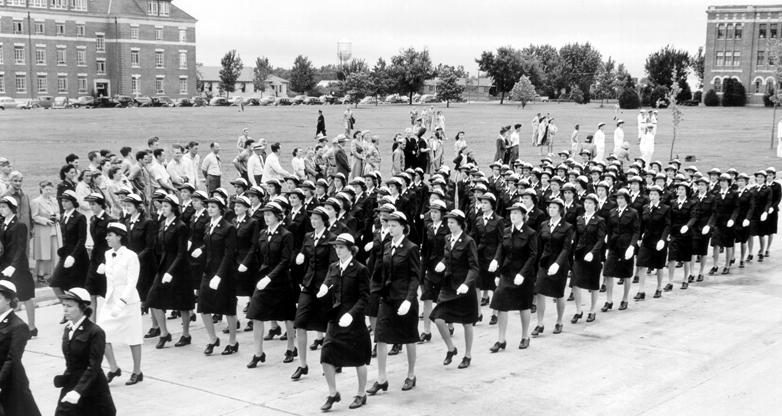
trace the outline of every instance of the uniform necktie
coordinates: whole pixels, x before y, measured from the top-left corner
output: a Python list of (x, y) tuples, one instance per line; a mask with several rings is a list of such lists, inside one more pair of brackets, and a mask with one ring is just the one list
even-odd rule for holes
[(117, 253), (115, 252), (113, 252), (112, 255), (113, 258), (116, 258), (117, 257)]

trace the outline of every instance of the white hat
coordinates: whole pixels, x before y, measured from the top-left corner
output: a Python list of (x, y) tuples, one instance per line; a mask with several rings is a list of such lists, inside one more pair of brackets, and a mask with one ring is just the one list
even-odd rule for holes
[(14, 199), (11, 195), (0, 198), (0, 204), (5, 203), (14, 208), (18, 208), (18, 203), (15, 198)]
[(77, 288), (72, 288), (69, 290), (65, 291), (63, 295), (58, 298), (66, 300), (73, 300), (82, 303), (91, 304), (91, 298), (89, 292), (83, 288)]
[(4, 291), (8, 291), (12, 292), (13, 295), (16, 295), (17, 290), (15, 284), (8, 280), (0, 280), (0, 292)]

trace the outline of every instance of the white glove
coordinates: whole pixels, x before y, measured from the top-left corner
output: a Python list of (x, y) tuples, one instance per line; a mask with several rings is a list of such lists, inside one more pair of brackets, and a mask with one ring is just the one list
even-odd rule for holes
[(665, 245), (665, 241), (663, 240), (659, 240), (656, 246), (656, 250), (658, 251), (662, 251)]
[(743, 219), (742, 226), (746, 228), (747, 227), (750, 225), (750, 221), (747, 219), (745, 219), (744, 221)]
[(768, 212), (769, 214), (773, 214), (774, 210), (773, 206), (771, 209), (770, 207)]
[(761, 222), (766, 221), (766, 220), (768, 216), (768, 214), (764, 212), (764, 213), (760, 215), (762, 216), (760, 218)]
[(303, 264), (303, 263), (305, 259), (303, 254), (301, 253), (299, 253), (296, 258), (296, 264), (299, 265)]
[(97, 269), (97, 273), (100, 274), (105, 274), (105, 264), (100, 264)]
[(325, 296), (328, 292), (328, 287), (324, 284), (320, 287), (319, 291), (316, 296), (318, 297), (316, 298), (321, 298)]
[(457, 289), (456, 291), (457, 295), (465, 294), (469, 291), (469, 287), (467, 285), (463, 284), (461, 284)]
[(65, 395), (61, 401), (61, 402), (66, 403), (76, 404), (79, 402), (80, 398), (80, 394), (76, 391), (72, 390)]
[(708, 234), (710, 230), (710, 226), (706, 225), (703, 229), (702, 231), (702, 235), (706, 235)]
[(499, 286), (500, 279), (501, 278), (497, 277), (493, 280), (495, 281), (495, 286)]
[(213, 290), (217, 290), (221, 281), (221, 279), (219, 276), (215, 276), (210, 280), (209, 287)]
[(589, 262), (591, 262), (593, 259), (593, 253), (589, 252), (584, 257), (584, 261)]
[(339, 326), (343, 327), (347, 327), (351, 325), (353, 318), (349, 313), (345, 313), (340, 319), (339, 322)]
[[(733, 220), (729, 220), (727, 223), (727, 227), (730, 228), (734, 226), (734, 222)], [(748, 224), (748, 221), (747, 222)]]
[(168, 273), (165, 273), (162, 280), (162, 283), (169, 283), (172, 281), (173, 277), (173, 276)]
[(240, 264), (238, 268), (238, 272), (243, 273), (247, 271), (247, 267), (245, 265), (241, 264)]
[(120, 305), (116, 305), (112, 308), (111, 312), (111, 316), (116, 319), (119, 315), (122, 309), (122, 306)]
[(365, 245), (364, 249), (366, 252), (370, 252), (372, 250), (373, 246), (373, 242), (370, 242)]
[(202, 250), (199, 248), (195, 250), (191, 253), (191, 255), (193, 258), (197, 258), (201, 256), (202, 254)]
[(75, 259), (71, 256), (67, 256), (64, 262), (64, 266), (65, 268), (69, 268), (73, 266), (75, 262)]
[(496, 260), (492, 260), (492, 261), (488, 267), (488, 272), (494, 272), (496, 271), (498, 267), (498, 263)]
[(559, 265), (556, 263), (555, 263), (551, 265), (548, 270), (548, 275), (552, 275), (556, 274), (559, 270)]
[(681, 227), (680, 232), (682, 234), (686, 234), (689, 229), (687, 225), (685, 225)]
[[(404, 301), (403, 301), (399, 308), (397, 312), (399, 316), (405, 315), (409, 312), (411, 305), (410, 301), (406, 300)], [(458, 294), (458, 289), (457, 292)]]
[(15, 268), (13, 266), (9, 266), (3, 270), (2, 273), (3, 275), (7, 277), (11, 277), (14, 273), (15, 272)]
[(444, 271), (445, 270), (445, 266), (444, 263), (440, 262), (435, 266), (435, 271), (439, 273)]
[(190, 241), (188, 241), (187, 246), (187, 250), (189, 251), (192, 245), (192, 242)]
[(629, 246), (625, 254), (625, 258), (626, 260), (630, 260), (633, 256), (634, 252), (634, 248), (633, 246)]
[(264, 290), (268, 285), (271, 281), (271, 279), (267, 276), (266, 276), (259, 281), (256, 287), (259, 290)]
[[(524, 278), (521, 274), (517, 274), (514, 279), (514, 284), (516, 285), (520, 285), (524, 282)], [(587, 254), (590, 255), (591, 255), (591, 253)]]

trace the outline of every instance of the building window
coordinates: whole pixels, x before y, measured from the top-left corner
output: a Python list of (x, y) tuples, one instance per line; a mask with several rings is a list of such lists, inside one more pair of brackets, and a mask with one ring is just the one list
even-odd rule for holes
[(151, 0), (149, 1), (148, 2), (148, 14), (154, 16), (158, 15), (158, 1), (156, 0)]
[(179, 56), (179, 65), (180, 69), (187, 69), (187, 55), (185, 52), (181, 52)]
[(163, 41), (163, 29), (161, 28), (156, 28), (155, 31), (155, 40), (161, 41), (162, 39)]
[(131, 39), (139, 40), (139, 28), (137, 27), (131, 27)]
[(723, 66), (724, 64), (724, 52), (720, 51), (719, 50), (716, 54), (716, 62), (715, 66)]
[(760, 88), (761, 82), (758, 78), (755, 82), (755, 91), (754, 91), (756, 94), (760, 92)]
[(105, 52), (105, 39), (104, 35), (97, 35), (96, 38), (96, 52)]
[(140, 94), (139, 78), (137, 77), (133, 77), (131, 80), (131, 89), (133, 94)]
[(105, 61), (97, 61), (96, 64), (96, 69), (98, 74), (106, 74), (106, 65)]
[(765, 55), (765, 51), (758, 51), (757, 54), (757, 66), (761, 66), (765, 65), (766, 61)]
[(16, 34), (23, 34), (23, 22), (21, 21), (15, 21), (17, 20), (13, 21), (13, 33)]
[(15, 46), (14, 51), (15, 64), (25, 64), (25, 58), (24, 47), (16, 47)]
[(29, 2), (29, 6), (35, 8), (46, 8), (46, 0), (30, 0)]
[(131, 66), (134, 67), (140, 67), (140, 64), (139, 51), (131, 51)]
[(170, 12), (170, 3), (169, 3), (165, 1), (161, 3), (160, 4), (160, 16), (169, 16)]
[(4, 75), (2, 74), (0, 74), (0, 93), (5, 93), (5, 82)]
[(777, 39), (778, 28), (777, 24), (770, 24), (769, 27), (769, 38), (772, 39)]
[(87, 5), (86, 0), (71, 0), (71, 6), (72, 10), (81, 11), (86, 11), (87, 9)]
[(16, 6), (23, 7), (27, 4), (25, 4), (25, 0), (8, 0), (8, 5), (11, 6)]
[(51, 7), (55, 9), (67, 9), (67, 5), (66, 0), (51, 0)]
[(67, 78), (63, 76), (59, 76), (61, 77), (58, 77), (58, 93), (66, 93), (68, 92), (67, 83)]
[(739, 51), (733, 53), (733, 66), (740, 66), (741, 54)]
[(56, 36), (65, 36), (65, 24), (57, 24), (56, 27)]
[(77, 25), (76, 28), (77, 29), (76, 32), (77, 37), (84, 37), (85, 35), (85, 26), (83, 25)]
[(179, 32), (179, 41), (183, 43), (187, 41), (186, 29), (180, 29)]
[(733, 39), (734, 37), (734, 25), (732, 24), (728, 24), (727, 27), (727, 34), (726, 38), (729, 39)]
[(38, 76), (37, 79), (37, 92), (40, 93), (44, 93), (48, 92), (48, 88), (47, 87), (48, 81), (46, 76)]
[(26, 83), (26, 79), (25, 75), (17, 75), (16, 78), (16, 92), (19, 93), (25, 93), (27, 92)]
[(740, 40), (742, 39), (743, 31), (743, 26), (741, 23), (737, 23), (735, 27), (735, 39)]
[(715, 92), (722, 92), (722, 81), (720, 78), (716, 78), (714, 82), (714, 86)]
[(159, 94), (163, 94), (165, 93), (164, 86), (164, 79), (160, 78), (157, 78), (155, 83), (156, 87), (156, 93)]
[(86, 94), (87, 92), (87, 78), (85, 77), (79, 77), (78, 80), (78, 87), (79, 91), (77, 91), (81, 94)]
[(725, 35), (725, 25), (723, 24), (718, 24), (717, 27), (717, 39), (724, 39)]
[(46, 63), (46, 50), (42, 48), (38, 48), (37, 47), (35, 57), (36, 55), (36, 64), (39, 65), (45, 65)]
[(729, 52), (725, 52), (725, 57), (724, 66), (732, 66), (733, 58), (733, 52), (727, 51)]
[(759, 39), (765, 39), (767, 36), (767, 25), (765, 24), (759, 24)]
[(45, 33), (45, 27), (44, 23), (35, 23), (35, 34), (38, 35), (44, 35)]
[(185, 95), (188, 93), (187, 80), (188, 79), (180, 79), (179, 82), (180, 90), (180, 94)]
[(155, 56), (156, 62), (156, 68), (164, 68), (164, 57), (163, 52), (156, 52), (156, 58)]
[(78, 50), (77, 53), (77, 65), (80, 66), (85, 66), (86, 64), (86, 51), (84, 50)]
[(60, 65), (66, 65), (66, 50), (64, 49), (58, 49), (57, 52), (57, 64)]
[(773, 82), (766, 82), (766, 87), (765, 89), (767, 93), (772, 94), (773, 94), (774, 87)]

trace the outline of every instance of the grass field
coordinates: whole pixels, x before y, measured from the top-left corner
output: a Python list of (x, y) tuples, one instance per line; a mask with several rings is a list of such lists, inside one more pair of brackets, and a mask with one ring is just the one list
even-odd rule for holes
[[(339, 133), (343, 106), (298, 106), (294, 107), (249, 107), (241, 114), (235, 107), (191, 108), (0, 111), (0, 156), (10, 157), (15, 168), (25, 173), (25, 189), (37, 193), (35, 184), (42, 179), (58, 180), (57, 173), (66, 155), (73, 152), (80, 155), (82, 166), (87, 166), (86, 153), (94, 149), (110, 149), (118, 153), (121, 146), (130, 145), (134, 150), (145, 148), (148, 136), (160, 136), (163, 146), (195, 140), (201, 143), (202, 158), (208, 151), (208, 142), (221, 142), (223, 162), (229, 162), (235, 154), (235, 142), (244, 127), (250, 128), (250, 137), (282, 142), (282, 166), (289, 167), (293, 147), (313, 145), (318, 108), (323, 110), (330, 138)], [(771, 110), (764, 108), (697, 108), (686, 108), (674, 152), (683, 159), (685, 155), (696, 155), (700, 169), (736, 167), (739, 171), (750, 173), (777, 163), (774, 151), (770, 150)], [(574, 124), (581, 124), (581, 139), (595, 131), (598, 122), (606, 122), (606, 146), (610, 151), (613, 141), (613, 110), (610, 106), (600, 109), (598, 103), (581, 106), (570, 103), (535, 104), (522, 109), (513, 104), (482, 103), (476, 104), (436, 105), (446, 115), (446, 134), (452, 138), (458, 130), (465, 131), (469, 146), (475, 149), (479, 164), (486, 166), (494, 156), (494, 143), (500, 126), (518, 123), (524, 124), (520, 152), (522, 159), (537, 163), (538, 148), (530, 146), (530, 121), (536, 112), (551, 113), (559, 129), (554, 150), (566, 149)], [(409, 125), (409, 106), (403, 105), (359, 106), (353, 110), (357, 128), (370, 130), (381, 137), (382, 173), (390, 173), (391, 137)], [(671, 116), (669, 110), (660, 110), (655, 159), (667, 162), (672, 138)], [(636, 142), (636, 109), (619, 115), (626, 121), (625, 132), (632, 156), (639, 154)], [(453, 140), (446, 143), (445, 159), (450, 165), (453, 158)], [(232, 165), (224, 163), (226, 179), (236, 174)]]

